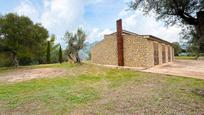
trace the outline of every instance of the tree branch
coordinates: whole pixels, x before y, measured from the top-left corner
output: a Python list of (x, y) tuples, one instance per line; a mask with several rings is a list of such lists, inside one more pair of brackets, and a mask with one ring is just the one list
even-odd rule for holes
[(185, 11), (179, 10), (177, 13), (177, 15), (181, 17), (184, 21), (191, 25), (197, 25), (198, 23), (197, 24), (197, 19), (193, 17), (187, 13), (183, 12)]
[(179, 8), (179, 6), (176, 0), (173, 0), (174, 3), (176, 8), (176, 14), (181, 17), (184, 21), (191, 25), (197, 25), (197, 19), (193, 17), (189, 14), (185, 12), (183, 8)]

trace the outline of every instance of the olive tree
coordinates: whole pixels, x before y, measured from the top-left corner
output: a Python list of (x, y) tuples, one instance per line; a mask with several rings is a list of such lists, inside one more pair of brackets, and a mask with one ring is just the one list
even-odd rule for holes
[(76, 33), (72, 33), (68, 32), (65, 33), (64, 38), (67, 44), (66, 53), (70, 61), (71, 60), (72, 60), (77, 63), (81, 63), (81, 61), (79, 55), (79, 51), (84, 47), (84, 43), (86, 38), (86, 34), (85, 33), (82, 29), (78, 29)]
[(134, 9), (132, 10), (141, 9), (146, 14), (154, 13), (157, 14), (156, 17), (157, 20), (161, 20), (165, 21), (167, 25), (170, 25), (179, 24), (183, 26), (190, 26), (194, 27), (197, 36), (196, 38), (194, 37), (198, 43), (200, 48), (200, 52), (204, 43), (204, 0), (135, 0), (130, 2), (130, 8)]

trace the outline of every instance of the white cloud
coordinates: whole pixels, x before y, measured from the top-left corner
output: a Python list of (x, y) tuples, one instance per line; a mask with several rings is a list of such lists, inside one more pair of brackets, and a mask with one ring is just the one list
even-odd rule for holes
[(84, 4), (83, 0), (45, 0), (44, 3), (44, 10), (41, 17), (41, 21), (44, 26), (50, 30), (51, 30), (52, 33), (56, 32), (58, 33), (65, 32), (65, 31), (70, 29), (74, 29), (83, 22), (83, 18), (84, 8), (85, 4)]
[(37, 10), (34, 6), (31, 1), (27, 0), (25, 0), (21, 2), (20, 5), (15, 8), (14, 11), (15, 12), (20, 15), (28, 16), (30, 18), (34, 21), (37, 22), (39, 19), (39, 14)]
[(24, 15), (29, 17), (35, 22), (39, 22), (45, 27), (49, 30), (50, 34), (56, 34), (58, 43), (62, 43), (61, 39), (66, 31), (69, 31), (76, 30), (76, 28), (81, 26), (84, 22), (83, 23), (83, 18), (86, 2), (85, 4), (84, 0), (43, 0), (42, 3), (42, 8), (39, 12), (37, 9), (34, 5), (30, 0), (23, 0), (19, 3), (21, 4), (15, 8), (13, 12), (17, 12), (20, 15)]
[(97, 37), (99, 32), (99, 28), (93, 28), (92, 30), (88, 35), (86, 41), (88, 42), (92, 42), (96, 41), (98, 40), (95, 40), (99, 38)]
[(87, 42), (93, 43), (91, 42), (99, 41), (103, 39), (104, 39), (104, 35), (109, 34), (113, 32), (111, 29), (107, 28), (105, 29), (93, 28), (91, 32), (87, 37)]
[(154, 15), (150, 16), (144, 16), (142, 12), (140, 11), (134, 11), (136, 12), (131, 11), (127, 11), (124, 9), (119, 13), (119, 17), (122, 17), (123, 21), (123, 26), (125, 30), (127, 30), (140, 34), (150, 34), (156, 36), (157, 36), (163, 39), (171, 42), (178, 41), (179, 41), (179, 33), (181, 32), (181, 28), (175, 25), (175, 26), (168, 27), (168, 29), (165, 25), (164, 27), (164, 23), (156, 21)]
[[(67, 30), (72, 32), (77, 29), (76, 28), (81, 26), (88, 28), (88, 29), (90, 33), (88, 36), (87, 41), (91, 42), (98, 41), (102, 39), (103, 39), (104, 34), (107, 34), (113, 32), (112, 30), (107, 28), (112, 28), (112, 25), (111, 27), (107, 26), (103, 28), (96, 27), (101, 25), (102, 24), (94, 25), (89, 25), (89, 24), (85, 22), (84, 18), (86, 5), (97, 5), (104, 1), (105, 0), (49, 0), (43, 0), (41, 9), (37, 9), (40, 7), (33, 6), (35, 5), (29, 0), (22, 0), (19, 6), (18, 6), (13, 10), (16, 12), (21, 15), (25, 15), (29, 17), (35, 22), (39, 22), (49, 30), (50, 34), (56, 34), (58, 39), (57, 39), (59, 43), (62, 43), (61, 39)], [(119, 12), (118, 17), (121, 17), (123, 20), (124, 29), (140, 34), (151, 34), (162, 38), (171, 42), (173, 41), (177, 41), (179, 40), (179, 36), (180, 28), (176, 26), (173, 26), (168, 28), (164, 27), (163, 23), (155, 21), (155, 18), (150, 16), (145, 17), (142, 12), (137, 11), (135, 12), (125, 10), (127, 9), (127, 8)], [(93, 27), (92, 26), (97, 28), (90, 29), (89, 27)], [(126, 2), (130, 0), (122, 0)], [(103, 18), (107, 18), (105, 17), (100, 17)], [(113, 6), (114, 8), (114, 3)]]
[[(103, 1), (104, 0), (86, 0), (88, 1), (80, 0), (43, 0), (42, 3), (42, 9), (39, 11), (30, 0), (22, 0), (19, 6), (17, 6), (14, 10), (14, 12), (16, 12), (21, 15), (24, 15), (29, 17), (35, 22), (40, 22), (45, 27), (49, 30), (50, 34), (56, 34), (57, 38), (57, 42), (63, 44), (62, 38), (65, 32), (68, 31), (75, 32), (76, 28), (80, 27), (84, 28), (84, 18), (85, 6), (88, 5), (94, 5), (99, 3)], [(103, 34), (110, 33), (110, 29), (98, 29), (94, 28), (96, 29), (91, 30), (91, 32), (87, 39), (88, 42), (92, 42), (103, 39)]]
[(108, 28), (106, 29), (105, 29), (98, 34), (100, 36), (106, 35), (107, 34), (111, 34), (113, 31)]

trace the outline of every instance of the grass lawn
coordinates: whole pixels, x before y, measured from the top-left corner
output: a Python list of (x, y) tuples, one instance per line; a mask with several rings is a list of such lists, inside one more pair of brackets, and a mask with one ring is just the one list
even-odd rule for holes
[[(200, 115), (204, 114), (204, 96), (199, 95), (200, 90), (204, 89), (204, 80), (193, 79), (166, 75), (137, 72), (129, 70), (116, 69), (112, 69), (89, 64), (76, 65), (70, 64), (54, 64), (48, 65), (22, 67), (31, 69), (36, 68), (56, 68), (65, 69), (67, 72), (63, 75), (52, 77), (43, 78), (20, 82), (4, 83), (0, 83), (0, 114), (71, 114), (75, 115), (82, 114), (153, 114), (195, 114)], [(0, 73), (2, 72), (6, 73), (10, 69), (1, 69)]]
[(174, 58), (178, 59), (183, 60), (195, 60), (195, 57), (191, 56), (177, 56)]

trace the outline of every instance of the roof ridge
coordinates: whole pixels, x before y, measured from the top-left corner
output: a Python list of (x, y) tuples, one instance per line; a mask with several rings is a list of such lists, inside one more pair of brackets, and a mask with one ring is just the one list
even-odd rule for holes
[[(134, 32), (129, 31), (125, 30), (122, 30), (122, 32), (128, 34), (133, 35), (144, 36), (142, 37), (148, 36), (147, 39), (151, 39), (150, 37), (152, 37), (152, 39), (156, 40), (159, 41), (165, 42), (169, 44), (171, 44), (171, 43), (167, 41), (155, 36), (150, 34), (148, 35), (141, 35)], [(108, 34), (106, 35), (111, 35), (116, 34), (116, 32), (112, 32), (114, 33)]]

